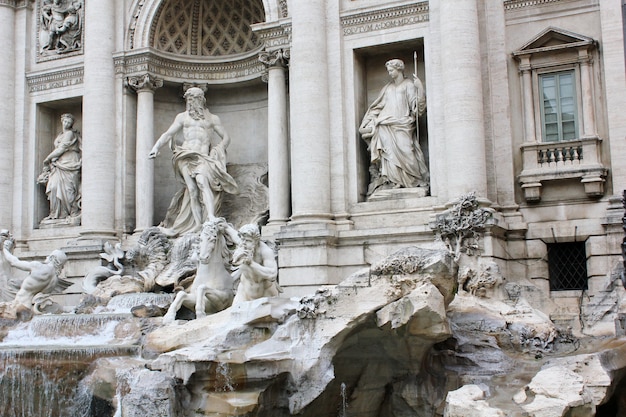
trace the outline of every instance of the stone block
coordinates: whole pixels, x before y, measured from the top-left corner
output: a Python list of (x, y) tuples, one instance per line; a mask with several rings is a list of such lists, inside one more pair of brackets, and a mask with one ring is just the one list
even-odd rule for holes
[(601, 256), (590, 256), (587, 260), (587, 274), (589, 277), (596, 276), (606, 276), (610, 271), (610, 267), (617, 257)]
[(526, 240), (527, 256), (532, 259), (535, 258), (539, 259), (545, 257), (547, 253), (547, 247), (545, 243), (541, 240), (537, 239), (531, 240)]
[(605, 255), (608, 253), (607, 240), (605, 236), (590, 236), (585, 242), (585, 250), (587, 256)]

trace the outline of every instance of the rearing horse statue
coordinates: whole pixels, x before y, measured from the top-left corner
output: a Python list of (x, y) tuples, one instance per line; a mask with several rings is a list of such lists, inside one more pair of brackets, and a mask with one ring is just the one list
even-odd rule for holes
[(222, 218), (217, 218), (204, 223), (200, 235), (200, 241), (198, 253), (198, 265), (196, 275), (192, 284), (186, 291), (179, 291), (163, 319), (163, 323), (170, 323), (174, 321), (178, 310), (183, 306), (195, 311), (198, 318), (221, 311), (231, 306), (234, 297), (233, 280), (227, 266), (230, 259), (230, 253), (226, 243), (225, 234), (229, 234), (229, 229), (226, 225), (226, 221)]

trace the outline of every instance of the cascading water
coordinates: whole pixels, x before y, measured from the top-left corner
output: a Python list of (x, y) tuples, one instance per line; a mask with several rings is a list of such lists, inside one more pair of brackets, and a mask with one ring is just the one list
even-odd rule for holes
[(339, 417), (348, 417), (347, 410), (347, 402), (346, 385), (343, 381), (340, 386), (340, 390), (341, 400), (342, 401), (341, 405), (341, 409)]
[(37, 316), (29, 323), (22, 323), (11, 329), (0, 343), (0, 417), (104, 417), (112, 415), (112, 411), (106, 413), (107, 405), (95, 404), (91, 393), (79, 383), (90, 372), (90, 367), (98, 358), (113, 357), (136, 357), (141, 349), (136, 345), (140, 326), (130, 314), (103, 314), (99, 315), (63, 315)]

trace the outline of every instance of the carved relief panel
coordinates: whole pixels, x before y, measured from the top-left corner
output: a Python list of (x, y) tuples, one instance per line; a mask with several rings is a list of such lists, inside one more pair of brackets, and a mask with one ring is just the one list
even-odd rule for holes
[(72, 55), (82, 54), (83, 47), (84, 0), (38, 0), (37, 7), (38, 18), (37, 29), (38, 33), (37, 40), (37, 61), (44, 61)]

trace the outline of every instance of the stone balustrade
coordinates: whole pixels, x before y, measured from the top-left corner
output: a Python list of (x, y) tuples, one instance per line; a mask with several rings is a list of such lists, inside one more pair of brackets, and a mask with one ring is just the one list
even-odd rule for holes
[(593, 137), (571, 141), (543, 143), (538, 142), (526, 143), (521, 146), (523, 165), (523, 169), (519, 177), (519, 182), (523, 190), (526, 201), (535, 203), (541, 199), (542, 182), (563, 179), (580, 178), (586, 193), (589, 197), (597, 198), (604, 194), (604, 184), (608, 169), (601, 162), (601, 139)]

